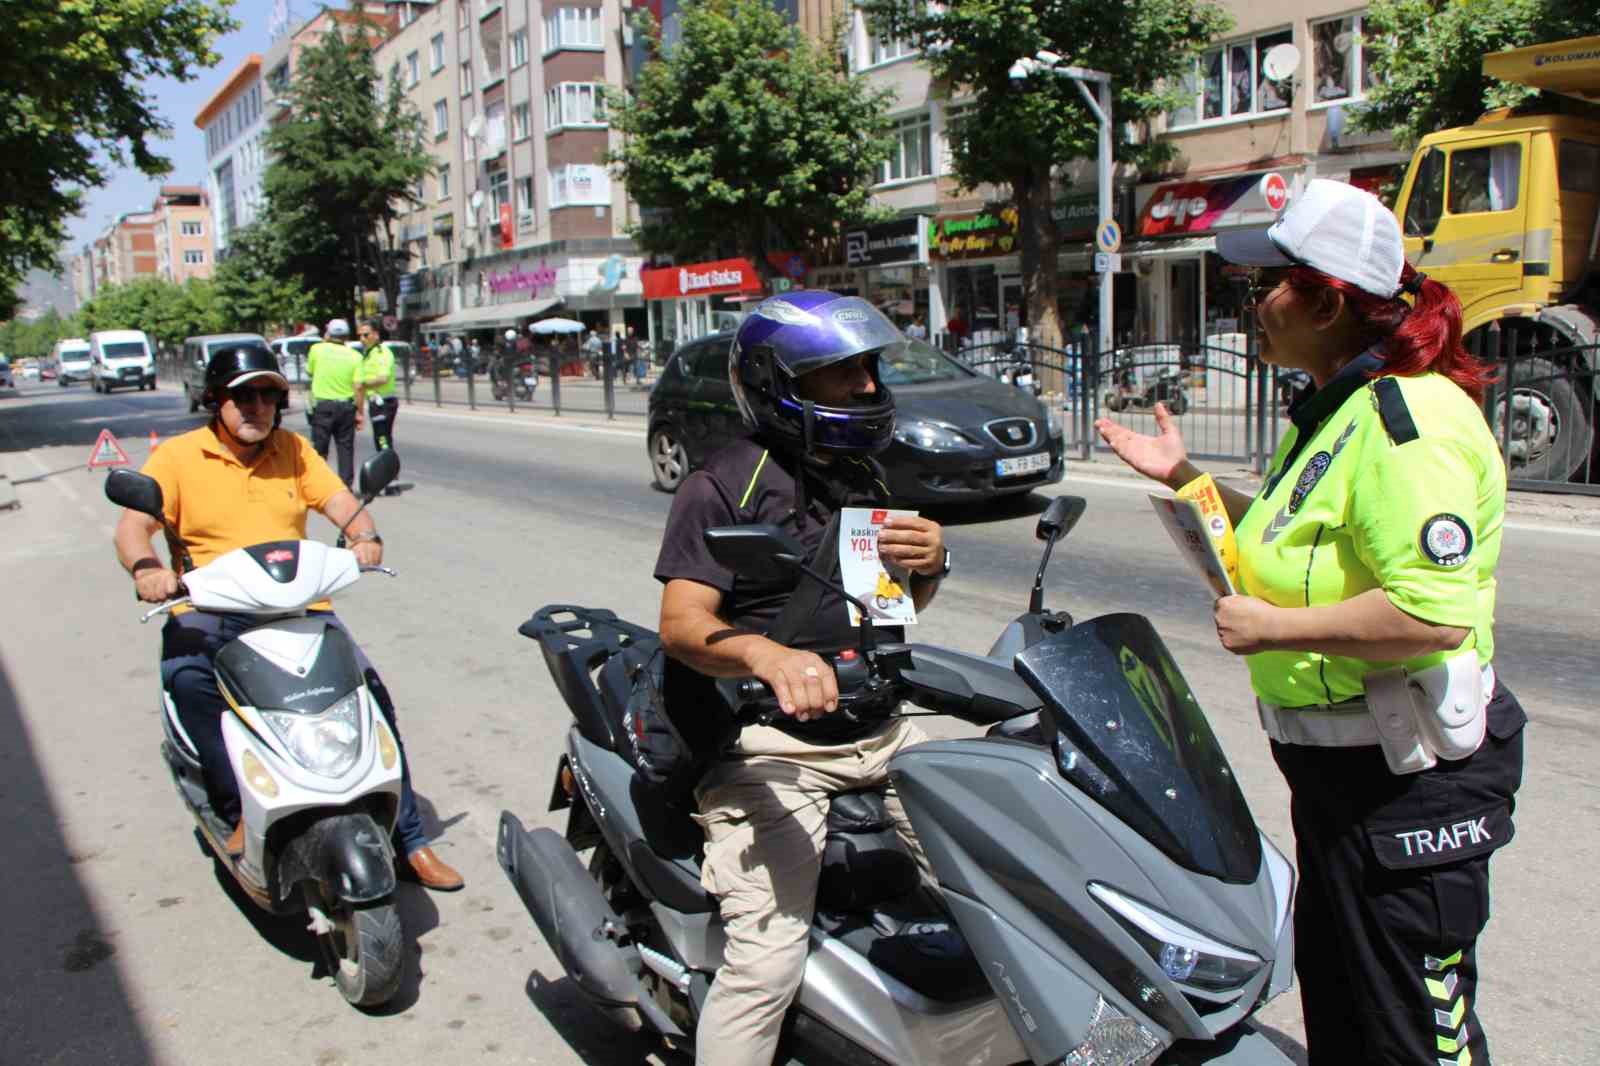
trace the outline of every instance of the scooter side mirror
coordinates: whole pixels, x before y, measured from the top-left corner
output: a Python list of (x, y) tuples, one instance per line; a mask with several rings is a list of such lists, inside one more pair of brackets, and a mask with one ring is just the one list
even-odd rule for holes
[(703, 533), (704, 542), (713, 559), (737, 575), (758, 582), (782, 581), (792, 576), (795, 570), (802, 565), (805, 555), (804, 550), (794, 538), (774, 524), (710, 528)]
[(359, 472), (358, 484), (361, 495), (365, 498), (373, 498), (396, 479), (400, 472), (401, 464), (398, 455), (391, 449), (386, 449), (364, 462)]
[(1085, 498), (1073, 496), (1061, 496), (1053, 500), (1037, 523), (1036, 538), (1043, 541), (1065, 537), (1075, 526), (1085, 512), (1087, 504)]
[(129, 470), (119, 468), (111, 470), (107, 476), (104, 489), (107, 499), (115, 504), (160, 520), (164, 515), (164, 499), (160, 484), (149, 476)]

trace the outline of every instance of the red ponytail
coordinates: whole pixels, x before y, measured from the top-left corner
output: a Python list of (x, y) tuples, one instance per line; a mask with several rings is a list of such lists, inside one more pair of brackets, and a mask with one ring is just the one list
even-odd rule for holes
[(1402, 269), (1402, 288), (1416, 292), (1410, 305), (1400, 296), (1384, 299), (1349, 283), (1304, 266), (1292, 268), (1287, 279), (1292, 288), (1307, 290), (1326, 287), (1340, 292), (1359, 322), (1366, 328), (1372, 344), (1381, 344), (1385, 361), (1380, 375), (1415, 376), (1432, 371), (1446, 376), (1480, 403), (1485, 386), (1496, 377), (1493, 366), (1472, 356), (1462, 344), (1462, 315), (1460, 301), (1447, 286), (1418, 274), (1408, 262)]

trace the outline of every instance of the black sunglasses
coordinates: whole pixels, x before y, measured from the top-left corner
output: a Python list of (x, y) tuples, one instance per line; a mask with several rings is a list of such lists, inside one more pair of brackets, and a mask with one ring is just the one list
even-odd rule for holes
[(276, 404), (283, 399), (285, 393), (283, 389), (275, 387), (260, 387), (240, 386), (228, 389), (228, 394), (235, 404), (242, 407), (247, 406), (253, 401), (270, 404)]

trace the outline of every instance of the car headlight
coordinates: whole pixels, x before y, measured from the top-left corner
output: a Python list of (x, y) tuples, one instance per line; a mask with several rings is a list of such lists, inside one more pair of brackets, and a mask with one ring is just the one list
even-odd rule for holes
[(911, 447), (934, 452), (982, 451), (983, 447), (955, 428), (936, 422), (921, 420), (897, 421), (894, 433), (895, 439)]
[(1090, 882), (1088, 892), (1108, 909), (1147, 951), (1168, 977), (1181, 984), (1212, 993), (1237, 992), (1266, 965), (1263, 959), (1250, 952), (1224, 944), (1179, 922), (1173, 918), (1102, 884)]
[(358, 758), (361, 749), (360, 712), (360, 690), (356, 689), (314, 716), (283, 711), (261, 711), (262, 717), (299, 763), (308, 770), (327, 777), (338, 777), (348, 772)]
[(1063, 432), (1063, 424), (1062, 411), (1055, 397), (1051, 397), (1051, 402), (1044, 404), (1045, 408), (1048, 436), (1053, 437), (1060, 437)]

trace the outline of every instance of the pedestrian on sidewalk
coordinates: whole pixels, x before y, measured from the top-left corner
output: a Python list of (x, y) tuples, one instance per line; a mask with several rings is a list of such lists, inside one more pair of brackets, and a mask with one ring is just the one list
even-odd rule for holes
[(642, 387), (645, 383), (648, 369), (640, 354), (641, 350), (635, 327), (627, 327), (624, 345), (625, 360), (633, 367), (636, 384)]
[(326, 460), (331, 443), (337, 450), (338, 474), (348, 487), (354, 487), (354, 435), (364, 422), (361, 406), (364, 391), (360, 376), (363, 355), (349, 346), (350, 329), (346, 319), (334, 318), (326, 326), (325, 339), (313, 345), (308, 352), (306, 370), (310, 378), (312, 443), (317, 453)]

